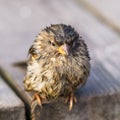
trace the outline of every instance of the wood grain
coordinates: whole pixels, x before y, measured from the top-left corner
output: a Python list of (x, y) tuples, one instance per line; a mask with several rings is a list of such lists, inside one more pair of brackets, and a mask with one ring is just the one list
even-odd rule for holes
[(119, 12), (120, 11), (119, 4), (120, 4), (119, 0), (112, 1), (112, 0), (107, 1), (91, 0), (75, 0), (86, 9), (100, 21), (116, 32), (119, 34), (120, 32), (120, 26), (119, 21), (120, 17)]

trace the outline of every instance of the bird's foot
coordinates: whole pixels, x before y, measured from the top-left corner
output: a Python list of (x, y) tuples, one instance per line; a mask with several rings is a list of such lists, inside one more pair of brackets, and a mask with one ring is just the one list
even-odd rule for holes
[(77, 99), (75, 95), (73, 94), (75, 93), (71, 93), (70, 95), (66, 97), (65, 102), (66, 103), (70, 102), (69, 103), (69, 111), (71, 111), (73, 106), (73, 103), (77, 103)]
[(39, 106), (42, 108), (42, 99), (38, 93), (35, 93), (33, 96), (32, 102), (36, 100)]

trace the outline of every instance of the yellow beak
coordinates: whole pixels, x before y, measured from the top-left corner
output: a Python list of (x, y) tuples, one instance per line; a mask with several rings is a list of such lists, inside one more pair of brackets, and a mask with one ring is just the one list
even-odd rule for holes
[(62, 44), (64, 45), (60, 46), (58, 50), (60, 54), (61, 53), (63, 55), (68, 55), (68, 51), (69, 53), (68, 48), (70, 47), (66, 44)]

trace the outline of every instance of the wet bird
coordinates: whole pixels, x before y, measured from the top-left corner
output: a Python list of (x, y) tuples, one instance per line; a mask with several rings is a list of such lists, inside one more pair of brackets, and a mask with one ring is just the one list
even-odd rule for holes
[(45, 28), (38, 34), (35, 40), (29, 50), (29, 57), (27, 69), (24, 79), (24, 86), (27, 91), (32, 91), (35, 93), (33, 97), (33, 100), (37, 100), (38, 104), (42, 106), (42, 101), (45, 100), (51, 101), (49, 100), (60, 98), (58, 97), (62, 96), (65, 98), (65, 102), (68, 103), (69, 101), (69, 110), (71, 110), (73, 106), (73, 103), (77, 102), (77, 100), (74, 94), (74, 93), (78, 87), (82, 87), (86, 82), (90, 72), (90, 59), (88, 51), (87, 46), (82, 38), (70, 25), (60, 24), (56, 24)]

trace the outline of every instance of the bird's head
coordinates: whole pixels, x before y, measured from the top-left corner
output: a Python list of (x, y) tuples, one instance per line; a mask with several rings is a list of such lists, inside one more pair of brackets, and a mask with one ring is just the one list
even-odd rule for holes
[(73, 54), (75, 50), (76, 50), (79, 43), (78, 40), (79, 42), (79, 35), (72, 27), (68, 25), (69, 26), (62, 24), (58, 24), (54, 25), (50, 25), (52, 26), (46, 28), (41, 32), (41, 36), (45, 37), (44, 38), (44, 45), (48, 45), (46, 46), (47, 48), (45, 49), (50, 49), (48, 50), (59, 54), (60, 54), (64, 56), (68, 56)]
[(58, 24), (54, 24), (56, 25), (51, 25), (51, 26), (44, 29), (39, 33), (34, 43), (29, 50), (29, 52), (33, 59), (37, 59), (38, 58), (42, 55), (44, 58), (44, 56), (48, 57), (57, 56), (67, 56), (65, 57), (71, 56), (78, 55), (78, 54), (82, 56), (84, 55), (88, 57), (89, 59), (89, 55), (88, 53), (86, 44), (84, 42), (76, 31), (70, 25)]

